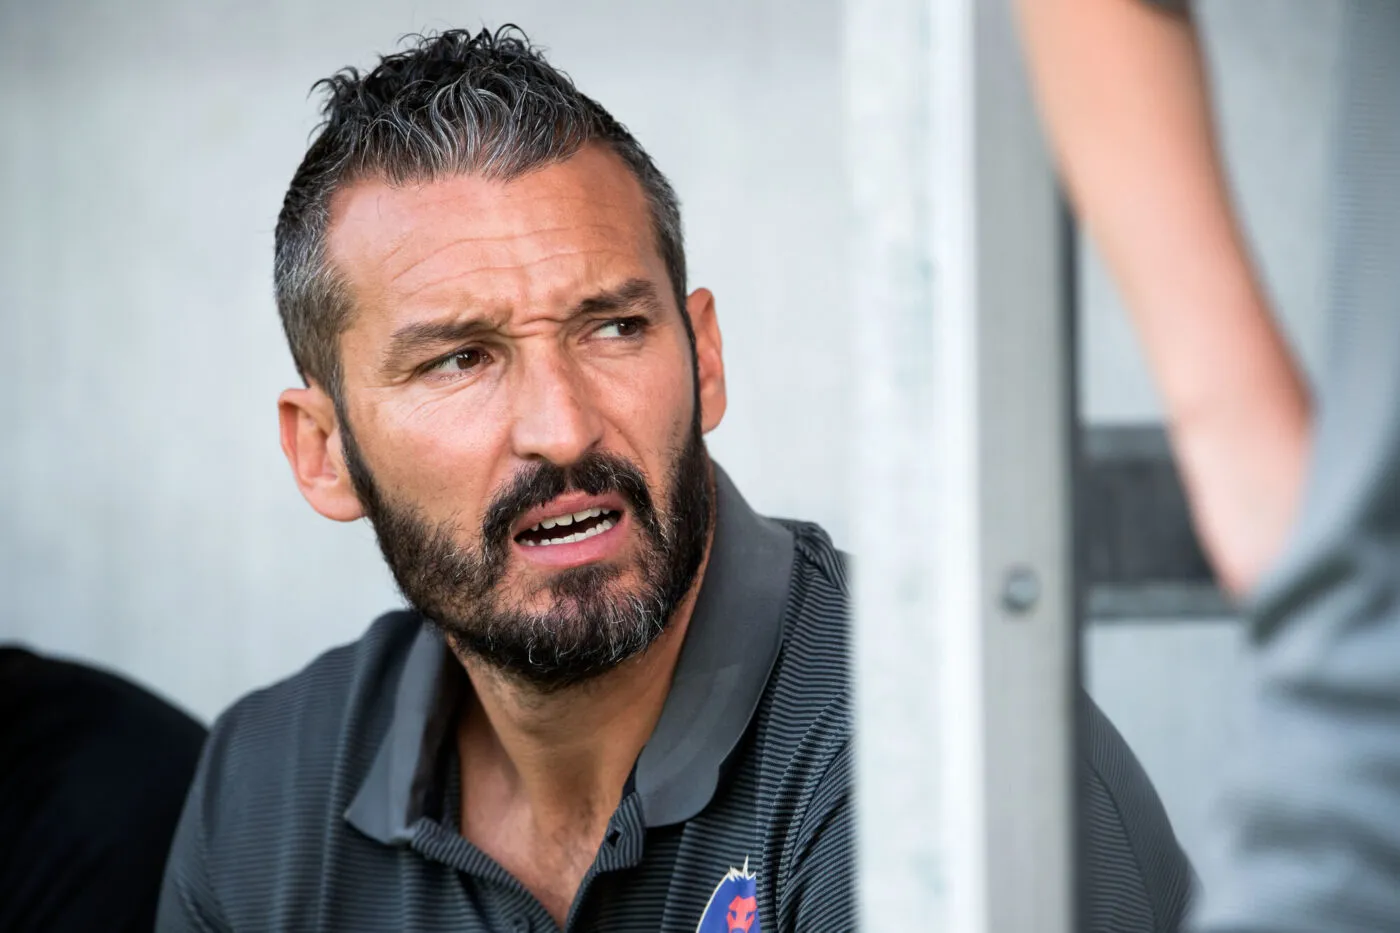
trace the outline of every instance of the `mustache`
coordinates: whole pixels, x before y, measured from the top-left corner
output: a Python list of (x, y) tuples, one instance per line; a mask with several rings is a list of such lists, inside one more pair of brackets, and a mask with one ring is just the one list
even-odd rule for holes
[(627, 501), (646, 532), (658, 538), (661, 531), (648, 485), (640, 469), (622, 457), (602, 452), (592, 452), (565, 468), (547, 461), (538, 461), (520, 471), (490, 505), (483, 520), (483, 546), (493, 550), (504, 550), (509, 540), (511, 529), (519, 517), (528, 510), (544, 505), (566, 492), (577, 491), (590, 495), (617, 493)]

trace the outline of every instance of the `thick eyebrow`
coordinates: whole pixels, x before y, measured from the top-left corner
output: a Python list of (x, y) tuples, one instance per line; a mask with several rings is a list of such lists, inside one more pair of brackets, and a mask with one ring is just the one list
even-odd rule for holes
[[(460, 343), (500, 330), (496, 322), (481, 317), (464, 320), (419, 322), (405, 325), (392, 334), (381, 361), (381, 370), (386, 373), (401, 371), (427, 351)], [(594, 317), (613, 314), (638, 313), (660, 315), (665, 307), (653, 282), (642, 278), (633, 278), (614, 289), (607, 290), (583, 300), (568, 313), (563, 322), (586, 316)]]
[(660, 315), (664, 307), (654, 283), (644, 278), (632, 278), (616, 288), (586, 299), (577, 306), (570, 316), (601, 316), (610, 314), (641, 313)]
[(381, 361), (381, 371), (387, 374), (402, 371), (428, 351), (449, 345), (465, 343), (472, 338), (489, 333), (497, 329), (495, 324), (482, 318), (475, 318), (467, 320), (423, 322), (404, 325), (393, 333)]

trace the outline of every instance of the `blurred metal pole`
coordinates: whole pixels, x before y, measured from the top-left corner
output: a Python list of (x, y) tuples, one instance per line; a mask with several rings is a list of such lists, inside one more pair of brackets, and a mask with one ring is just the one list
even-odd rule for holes
[(1071, 535), (1071, 348), (1061, 224), (1051, 169), (1040, 137), (1006, 0), (847, 0), (845, 21), (846, 117), (852, 201), (852, 377), (857, 398), (856, 476), (856, 668), (862, 921), (866, 930), (947, 930), (959, 933), (1070, 933), (1074, 928), (1074, 700), (1077, 688)]

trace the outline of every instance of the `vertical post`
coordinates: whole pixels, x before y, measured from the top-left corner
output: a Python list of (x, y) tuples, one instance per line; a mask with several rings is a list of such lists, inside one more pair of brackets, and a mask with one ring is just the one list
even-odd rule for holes
[(853, 204), (851, 312), (858, 419), (854, 500), (857, 539), (855, 652), (862, 919), (865, 930), (926, 929), (974, 933), (1069, 933), (1074, 927), (1074, 707), (1077, 688), (1071, 532), (1071, 346), (1061, 257), (1063, 232), (1051, 167), (1041, 142), (1007, 0), (849, 0), (845, 21), (848, 152)]

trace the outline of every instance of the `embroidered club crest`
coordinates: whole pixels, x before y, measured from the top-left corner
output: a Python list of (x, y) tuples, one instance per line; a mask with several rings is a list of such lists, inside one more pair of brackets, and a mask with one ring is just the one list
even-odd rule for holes
[(760, 933), (761, 928), (758, 915), (756, 874), (749, 871), (747, 857), (742, 869), (731, 868), (718, 884), (711, 896), (698, 924), (696, 933)]

